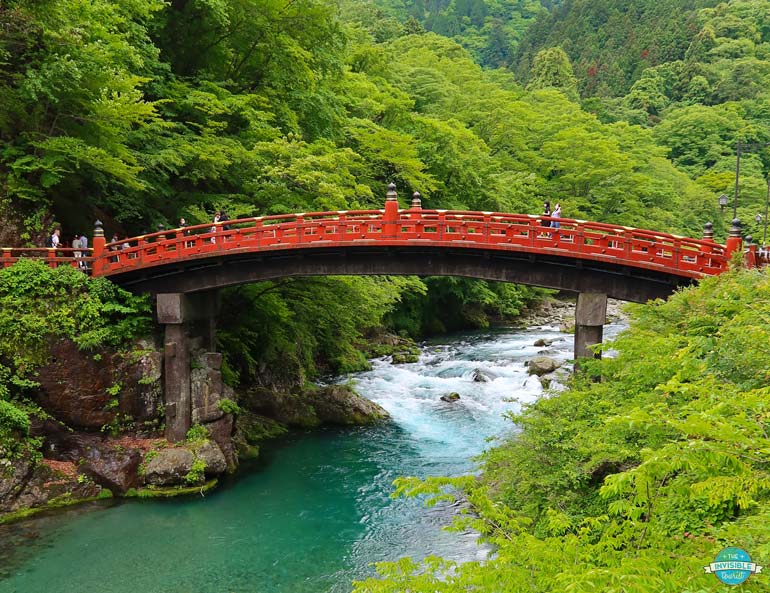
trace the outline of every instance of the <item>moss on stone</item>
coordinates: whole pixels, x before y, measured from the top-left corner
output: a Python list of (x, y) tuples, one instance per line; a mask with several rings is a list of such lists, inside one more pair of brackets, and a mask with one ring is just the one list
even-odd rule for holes
[(68, 492), (49, 501), (44, 505), (37, 507), (26, 507), (0, 516), (0, 525), (12, 523), (25, 519), (43, 512), (88, 502), (113, 498), (113, 493), (107, 489), (101, 489), (98, 495), (89, 497), (74, 497)]
[(123, 497), (130, 498), (166, 498), (196, 494), (202, 494), (214, 488), (218, 484), (218, 479), (213, 479), (201, 485), (189, 486), (173, 486), (165, 487), (149, 486), (137, 489), (129, 489)]

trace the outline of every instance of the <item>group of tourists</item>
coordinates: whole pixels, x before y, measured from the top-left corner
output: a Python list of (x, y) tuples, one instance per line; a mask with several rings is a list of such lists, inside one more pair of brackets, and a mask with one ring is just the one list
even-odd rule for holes
[[(211, 233), (217, 233), (219, 223), (229, 221), (229, 218), (223, 209), (216, 212), (213, 221), (214, 224), (211, 228)], [(221, 226), (222, 230), (227, 231), (230, 229), (230, 225), (225, 224)], [(213, 235), (210, 242), (215, 243), (216, 239)]]
[(544, 202), (544, 203), (544, 211), (542, 215), (544, 217), (549, 217), (552, 219), (558, 219), (556, 220), (543, 220), (541, 224), (545, 227), (556, 228), (560, 228), (560, 223), (559, 219), (561, 218), (561, 206), (557, 202), (552, 212), (549, 200)]
[[(75, 233), (71, 242), (72, 255), (77, 263), (77, 267), (83, 270), (88, 270), (89, 241), (85, 234)], [(51, 249), (66, 249), (66, 244), (62, 237), (62, 229), (57, 227), (45, 240), (45, 247)], [(218, 210), (213, 219), (213, 225), (210, 230), (212, 234), (220, 230), (226, 231), (230, 229), (230, 224), (221, 224), (230, 220), (228, 216), (224, 210)], [(124, 234), (122, 238), (116, 233), (110, 238), (108, 249), (115, 252), (125, 250), (131, 247), (129, 240)], [(178, 228), (182, 229), (185, 236), (189, 235), (190, 231), (185, 229), (188, 225), (185, 218), (180, 218)], [(158, 232), (165, 231), (164, 224), (158, 224)], [(118, 261), (118, 255), (112, 256), (112, 261)], [(157, 240), (163, 240), (166, 236), (160, 235)], [(211, 243), (216, 242), (216, 238), (212, 236)], [(186, 247), (192, 244), (187, 242)]]
[[(74, 233), (71, 243), (72, 255), (76, 261), (77, 267), (83, 270), (88, 270), (88, 238), (83, 233)], [(51, 235), (46, 238), (45, 247), (55, 249), (65, 249), (65, 244), (61, 236), (61, 228), (56, 228)]]

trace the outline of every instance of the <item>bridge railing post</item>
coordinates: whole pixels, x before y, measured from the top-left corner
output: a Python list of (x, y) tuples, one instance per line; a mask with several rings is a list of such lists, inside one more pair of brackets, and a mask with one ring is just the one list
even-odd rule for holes
[(742, 227), (741, 222), (738, 218), (732, 219), (732, 221), (728, 237), (726, 243), (726, 253), (729, 260), (734, 252), (742, 250), (742, 244), (741, 231)]
[[(702, 236), (702, 241), (710, 244), (714, 244), (714, 236), (713, 225), (711, 222), (707, 222), (704, 226)], [(711, 256), (713, 252), (711, 247), (705, 249), (701, 246), (701, 251), (698, 257), (702, 258), (704, 266), (710, 269), (713, 265), (713, 260)]]
[(103, 274), (105, 261), (104, 257), (106, 240), (101, 220), (96, 220), (94, 224), (94, 228), (92, 244), (92, 262), (91, 260), (92, 275), (98, 276)]
[(303, 214), (298, 214), (296, 217), (296, 243), (302, 243), (304, 239), (305, 227), (305, 219)]
[(399, 216), (399, 207), (395, 183), (389, 183), (388, 190), (386, 197), (385, 208), (383, 216), (383, 238), (395, 238)]
[(347, 232), (347, 215), (344, 213), (340, 213), (338, 217), (337, 227), (338, 241), (345, 241), (347, 235), (346, 230)]
[(542, 230), (542, 225), (540, 219), (530, 219), (530, 227), (529, 234), (530, 244), (533, 248), (536, 246), (538, 235)]
[(753, 237), (750, 235), (746, 235), (745, 242), (744, 261), (747, 268), (757, 268), (757, 245), (753, 243)]

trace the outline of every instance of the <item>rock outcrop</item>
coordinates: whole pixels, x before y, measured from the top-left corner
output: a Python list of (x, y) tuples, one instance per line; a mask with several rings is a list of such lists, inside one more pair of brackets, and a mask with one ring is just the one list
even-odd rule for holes
[(560, 362), (552, 358), (545, 356), (539, 356), (532, 359), (527, 363), (528, 373), (531, 375), (541, 376), (554, 371), (561, 366)]
[(324, 424), (347, 425), (358, 425), (371, 424), (388, 417), (388, 413), (380, 406), (358, 395), (351, 387), (343, 385), (332, 385), (324, 387), (304, 390), (296, 393), (282, 393), (266, 389), (254, 388), (241, 395), (239, 401), (241, 406), (255, 414), (268, 417), (288, 426), (304, 428), (314, 427)]
[(258, 455), (260, 441), (286, 433), (287, 427), (304, 428), (311, 428), (326, 424), (347, 426), (372, 424), (389, 417), (387, 411), (377, 404), (358, 395), (351, 387), (344, 385), (332, 385), (319, 388), (307, 389), (293, 393), (279, 392), (263, 388), (252, 388), (239, 395), (239, 404), (241, 411), (236, 418), (236, 428), (233, 440), (240, 458), (252, 458)]
[(127, 450), (114, 446), (107, 452), (98, 448), (92, 450), (90, 456), (78, 466), (79, 473), (90, 477), (94, 482), (116, 494), (124, 494), (131, 488), (136, 486), (139, 481), (138, 471), (142, 458), (141, 452), (135, 449)]
[(94, 353), (85, 353), (79, 350), (75, 344), (67, 340), (61, 340), (50, 345), (50, 361), (39, 370), (37, 380), (41, 387), (35, 392), (35, 401), (50, 415), (74, 430), (98, 430), (115, 423), (119, 417), (141, 427), (158, 420), (162, 397), (160, 385), (161, 367), (161, 355), (148, 343), (140, 343), (129, 353), (119, 353), (104, 349)]
[(68, 464), (70, 471), (63, 471), (58, 468), (56, 463), (36, 462), (30, 457), (9, 462), (10, 465), (0, 472), (0, 514), (13, 513), (33, 508), (54, 504), (93, 498), (99, 496), (102, 490), (98, 485), (90, 481), (78, 481), (73, 463)]

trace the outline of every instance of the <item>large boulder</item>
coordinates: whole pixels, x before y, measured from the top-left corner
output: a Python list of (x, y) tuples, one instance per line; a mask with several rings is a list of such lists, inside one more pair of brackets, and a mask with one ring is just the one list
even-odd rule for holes
[(227, 464), (227, 471), (234, 472), (237, 467), (237, 456), (233, 440), (233, 436), (235, 431), (234, 422), (234, 416), (226, 413), (223, 417), (215, 421), (204, 425), (210, 434), (210, 438), (216, 443), (223, 454)]
[(228, 468), (225, 456), (217, 444), (211, 441), (205, 441), (194, 448), (194, 454), (196, 459), (202, 459), (205, 464), (205, 471), (206, 475), (217, 475), (225, 472)]
[(137, 485), (139, 481), (138, 469), (143, 457), (137, 449), (125, 450), (111, 446), (111, 450), (106, 450), (99, 448), (91, 449), (91, 455), (79, 466), (79, 472), (88, 476), (96, 483), (108, 489), (116, 494), (123, 494), (129, 489)]
[(362, 397), (347, 385), (332, 385), (306, 392), (320, 422), (325, 424), (348, 425), (367, 425), (389, 417), (388, 412), (376, 403)]
[(194, 459), (193, 452), (185, 448), (177, 447), (179, 448), (169, 448), (158, 451), (146, 465), (144, 473), (146, 483), (159, 486), (176, 485), (184, 483), (186, 475), (190, 472)]
[(529, 374), (540, 376), (552, 372), (561, 366), (560, 362), (552, 358), (545, 356), (537, 356), (529, 361), (527, 364)]
[(282, 424), (295, 427), (308, 428), (318, 426), (319, 420), (313, 407), (303, 393), (288, 393), (265, 388), (253, 387), (239, 395), (238, 402), (240, 407), (259, 416), (271, 418)]

